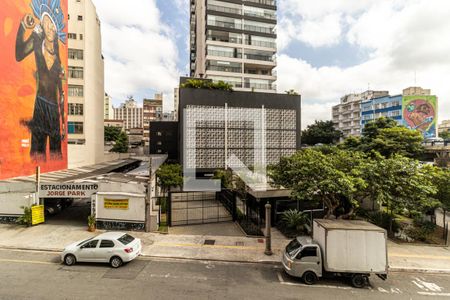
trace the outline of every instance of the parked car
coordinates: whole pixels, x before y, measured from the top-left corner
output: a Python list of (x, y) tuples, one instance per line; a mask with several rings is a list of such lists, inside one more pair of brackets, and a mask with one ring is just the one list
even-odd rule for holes
[(136, 258), (141, 252), (142, 247), (141, 240), (123, 232), (107, 232), (86, 240), (76, 242), (67, 246), (61, 254), (61, 260), (68, 266), (73, 265), (77, 262), (94, 262), (109, 263), (114, 268), (118, 268), (124, 263), (128, 262)]
[(386, 233), (384, 229), (364, 221), (333, 220), (315, 219), (313, 225), (313, 238), (307, 237), (298, 237), (290, 242), (286, 247), (282, 259), (283, 267), (288, 274), (295, 277), (301, 277), (306, 284), (312, 285), (321, 277), (342, 277), (349, 278), (354, 287), (361, 288), (369, 283), (369, 275), (374, 274), (385, 280), (387, 278), (388, 268)]

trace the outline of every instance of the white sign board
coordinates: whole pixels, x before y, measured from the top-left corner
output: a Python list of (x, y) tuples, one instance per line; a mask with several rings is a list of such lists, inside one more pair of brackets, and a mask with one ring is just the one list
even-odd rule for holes
[(90, 198), (92, 194), (96, 193), (98, 190), (98, 183), (41, 183), (39, 186), (39, 197), (42, 198)]

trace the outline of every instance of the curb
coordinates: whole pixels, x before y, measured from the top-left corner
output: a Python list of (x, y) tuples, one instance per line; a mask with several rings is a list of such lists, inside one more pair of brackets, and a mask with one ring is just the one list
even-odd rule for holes
[(13, 250), (28, 251), (47, 252), (61, 252), (65, 249), (61, 248), (62, 249), (56, 248), (32, 248), (22, 247), (4, 246), (0, 246), (0, 250)]
[(180, 257), (166, 256), (157, 256), (145, 254), (141, 254), (140, 257), (145, 258), (166, 259), (180, 260), (191, 261), (200, 261), (221, 262), (226, 263), (247, 264), (256, 264), (275, 265), (281, 265), (281, 262), (275, 261), (255, 261), (233, 260), (221, 259), (199, 258)]

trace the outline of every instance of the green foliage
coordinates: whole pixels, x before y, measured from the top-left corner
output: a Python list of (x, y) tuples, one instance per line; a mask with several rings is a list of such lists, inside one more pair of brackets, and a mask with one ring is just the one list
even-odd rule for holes
[(397, 233), (400, 229), (400, 225), (391, 214), (381, 211), (378, 211), (374, 212), (369, 212), (367, 213), (367, 217), (368, 221), (380, 227), (386, 229), (392, 236), (392, 233)]
[(228, 189), (232, 189), (233, 187), (233, 175), (231, 170), (223, 170), (219, 169), (221, 170), (216, 170), (214, 174), (214, 179), (219, 179), (221, 182), (222, 187)]
[(442, 132), (439, 133), (439, 137), (445, 140), (450, 140), (450, 130)]
[(128, 137), (125, 132), (120, 132), (115, 144), (111, 150), (110, 150), (111, 152), (126, 153), (128, 152)]
[(302, 131), (301, 140), (303, 144), (314, 145), (319, 143), (324, 144), (330, 144), (337, 143), (343, 135), (341, 131), (335, 129), (332, 121), (315, 121), (315, 123), (307, 126), (307, 129)]
[(288, 95), (294, 95), (296, 96), (300, 94), (293, 89), (291, 89), (284, 92)]
[(411, 238), (415, 240), (417, 240), (425, 242), (435, 230), (437, 225), (429, 221), (422, 221), (415, 219), (417, 220), (414, 220), (413, 226), (408, 227), (405, 231), (406, 234)]
[(206, 89), (212, 89), (228, 91), (233, 91), (233, 86), (230, 84), (223, 81), (213, 82), (209, 80), (199, 79), (188, 79), (186, 82), (180, 85), (181, 88), (185, 88)]
[(90, 227), (94, 227), (96, 223), (96, 219), (94, 215), (89, 215), (87, 219), (88, 225)]
[(450, 169), (446, 169), (436, 168), (435, 175), (433, 180), (436, 186), (437, 190), (437, 192), (435, 196), (435, 199), (440, 202), (441, 206), (444, 210), (450, 210)]
[(183, 184), (182, 169), (181, 165), (177, 164), (163, 164), (156, 172), (157, 179), (157, 183), (161, 189), (163, 194), (164, 194), (168, 191), (170, 187), (178, 187)]
[(327, 208), (327, 213), (326, 218), (329, 218), (343, 202), (343, 199), (352, 206), (349, 212), (343, 215), (342, 218), (347, 217), (353, 213), (353, 209), (359, 205), (355, 198), (354, 198), (358, 190), (365, 188), (365, 183), (361, 176), (360, 166), (363, 162), (363, 156), (361, 153), (342, 150), (334, 148), (324, 148), (331, 153), (325, 154), (319, 149), (304, 149), (297, 152), (290, 157), (283, 157), (278, 164), (273, 167), (271, 171), (271, 176), (275, 184), (283, 186), (292, 190), (292, 198), (304, 201), (320, 201), (324, 203)]
[(109, 142), (116, 141), (118, 138), (121, 132), (121, 128), (118, 127), (106, 126), (104, 128), (104, 141)]
[(32, 224), (32, 212), (31, 207), (23, 206), (19, 207), (25, 212), (18, 218), (16, 222), (19, 224), (29, 226), (33, 225)]
[(362, 151), (374, 155), (375, 152), (379, 153), (385, 157), (390, 157), (396, 154), (398, 154), (412, 158), (417, 157), (423, 152), (423, 148), (422, 144), (423, 140), (422, 134), (417, 130), (408, 129), (402, 126), (399, 126), (395, 120), (388, 118), (382, 117), (366, 124), (362, 132), (362, 136), (360, 139), (354, 138), (348, 138), (340, 147), (345, 149)]
[(309, 215), (307, 213), (301, 212), (297, 210), (288, 210), (283, 213), (281, 217), (280, 226), (283, 232), (287, 232), (289, 236), (295, 236), (299, 235), (303, 233), (308, 233), (308, 227), (310, 223)]
[(162, 197), (160, 200), (159, 204), (161, 207), (161, 213), (166, 213), (167, 211), (167, 199), (166, 197)]
[(358, 137), (352, 136), (348, 136), (344, 141), (344, 142), (338, 145), (341, 149), (345, 149), (350, 150), (357, 151), (360, 149), (361, 145), (361, 139)]

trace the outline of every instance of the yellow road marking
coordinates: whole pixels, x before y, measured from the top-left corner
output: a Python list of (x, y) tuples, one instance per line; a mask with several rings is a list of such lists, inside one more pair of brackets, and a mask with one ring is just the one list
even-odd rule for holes
[(440, 256), (426, 255), (422, 255), (412, 254), (414, 255), (406, 254), (389, 254), (389, 257), (397, 257), (414, 258), (422, 258), (431, 259), (442, 260), (440, 259), (446, 260), (450, 260), (450, 256)]
[(5, 259), (0, 259), (0, 262), (5, 262), (22, 263), (40, 264), (54, 265), (52, 264), (59, 264), (61, 263), (49, 262), (41, 261), (23, 260)]

